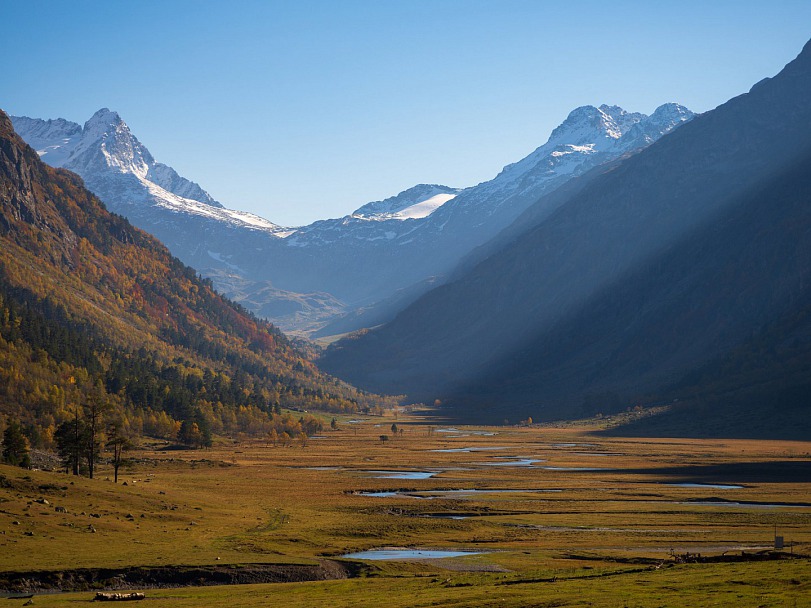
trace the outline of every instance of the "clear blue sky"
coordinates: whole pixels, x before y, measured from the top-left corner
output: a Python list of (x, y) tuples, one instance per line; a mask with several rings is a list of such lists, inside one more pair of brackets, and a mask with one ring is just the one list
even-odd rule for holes
[(84, 121), (102, 106), (117, 110), (155, 157), (204, 187), (229, 207), (252, 211), (280, 224), (293, 225), (346, 214), (368, 201), (382, 199), (420, 182), (467, 186), (492, 178), (505, 164), (519, 160), (542, 143), (573, 107), (608, 103), (647, 113), (663, 102), (678, 101), (697, 111), (709, 110), (783, 68), (811, 36), (811, 1), (575, 1), (473, 0), (105, 1), (0, 0), (0, 107), (13, 114)]

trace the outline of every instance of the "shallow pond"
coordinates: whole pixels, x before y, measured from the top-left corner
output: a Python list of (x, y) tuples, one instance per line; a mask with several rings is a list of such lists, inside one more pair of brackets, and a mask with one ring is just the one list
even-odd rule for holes
[(671, 486), (675, 487), (694, 488), (707, 488), (728, 490), (729, 489), (742, 489), (745, 487), (740, 485), (720, 484), (696, 483), (664, 483), (663, 485)]
[(487, 451), (491, 451), (507, 449), (507, 446), (496, 446), (492, 447), (470, 447), (456, 448), (436, 449), (428, 450), (432, 452), (451, 453), (466, 453)]
[(482, 466), (516, 467), (528, 467), (538, 462), (546, 462), (542, 459), (528, 459), (508, 460), (500, 460), (488, 462), (475, 463)]
[(790, 504), (770, 503), (740, 502), (721, 500), (716, 501), (710, 500), (699, 500), (695, 501), (687, 501), (674, 504), (693, 506), (729, 507), (740, 508), (765, 509), (793, 508), (811, 508), (811, 504)]
[(396, 471), (374, 470), (364, 472), (371, 475), (375, 478), (384, 479), (402, 479), (417, 480), (430, 478), (438, 474), (440, 472), (424, 471)]
[(558, 493), (564, 491), (561, 489), (455, 489), (451, 490), (416, 490), (412, 492), (404, 491), (380, 491), (358, 492), (357, 495), (376, 498), (407, 498), (427, 500), (446, 498), (464, 499), (483, 494), (526, 493)]
[[(367, 497), (378, 498), (393, 498), (391, 497), (408, 498), (423, 499), (427, 497), (414, 495), (409, 493), (397, 491), (371, 491), (369, 492), (357, 492), (358, 495)], [(434, 496), (429, 498), (435, 498)]]
[(490, 494), (513, 493), (537, 493), (562, 492), (562, 489), (526, 489), (515, 488), (511, 489), (463, 489), (428, 491), (423, 491), (419, 493), (425, 495), (430, 494), (440, 496), (462, 496), (476, 494)]
[(402, 549), (380, 549), (346, 554), (340, 557), (353, 559), (376, 560), (404, 560), (427, 559), (437, 559), (459, 557), (470, 555), (475, 555), (483, 553), (478, 551), (452, 551), (430, 550)]

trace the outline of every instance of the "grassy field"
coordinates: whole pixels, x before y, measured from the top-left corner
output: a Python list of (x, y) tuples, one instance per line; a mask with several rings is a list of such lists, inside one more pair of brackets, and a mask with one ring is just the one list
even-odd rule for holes
[[(148, 590), (149, 606), (316, 606), (811, 606), (811, 561), (804, 559), (676, 564), (675, 555), (734, 556), (771, 549), (776, 529), (796, 555), (811, 554), (811, 443), (739, 440), (635, 439), (600, 436), (594, 426), (548, 427), (439, 428), (414, 417), (339, 420), (339, 428), (301, 446), (273, 447), (261, 442), (223, 442), (208, 451), (169, 451), (155, 445), (141, 449), (115, 486), (107, 469), (94, 480), (0, 466), (0, 573), (99, 567), (265, 564), (320, 564), (351, 552), (389, 547), (480, 551), (477, 555), (435, 560), (369, 561), (358, 577), (345, 580)], [(66, 606), (91, 600), (92, 592), (37, 596), (36, 605)], [(389, 428), (394, 421), (403, 432), (395, 436)]]

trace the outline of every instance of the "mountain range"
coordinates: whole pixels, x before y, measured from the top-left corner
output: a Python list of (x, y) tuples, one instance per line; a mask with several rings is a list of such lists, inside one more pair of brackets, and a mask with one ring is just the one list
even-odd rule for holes
[[(575, 109), (542, 146), (522, 160), (504, 168), (494, 179), (466, 189), (420, 184), (386, 200), (369, 203), (342, 218), (319, 221), (304, 227), (283, 227), (254, 215), (226, 208), (196, 184), (178, 175), (172, 168), (155, 161), (117, 113), (102, 108), (82, 126), (62, 119), (52, 120), (12, 117), (16, 131), (52, 166), (73, 170), (114, 211), (127, 217), (135, 225), (157, 236), (176, 256), (213, 280), (218, 289), (285, 330), (317, 335), (336, 334), (386, 321), (424, 292), (442, 282), (464, 256), (496, 235), (542, 196), (598, 166), (637, 151), (693, 117), (693, 113), (677, 104), (664, 104), (650, 116), (628, 112), (616, 106), (587, 106)], [(545, 207), (535, 212), (550, 213), (555, 209), (551, 198)]]
[[(466, 189), (423, 183), (388, 199), (365, 204), (348, 216), (289, 228), (227, 207), (153, 157), (116, 113), (101, 109), (83, 126), (63, 120), (12, 119), (34, 150), (24, 145), (0, 113), (1, 356), (9, 360), (0, 370), (26, 368), (27, 374), (4, 374), (1, 396), (7, 408), (25, 402), (63, 418), (67, 380), (79, 378), (87, 394), (102, 389), (131, 414), (158, 406), (174, 416), (188, 415), (190, 403), (203, 403), (224, 426), (228, 408), (314, 403), (334, 411), (350, 411), (384, 402), (372, 393), (400, 394), (435, 405), (435, 415), (465, 423), (569, 419), (635, 409), (641, 416), (620, 432), (724, 436), (808, 437), (811, 354), (811, 154), (811, 43), (779, 73), (713, 110), (697, 116), (677, 104), (665, 104), (648, 117), (611, 106), (577, 108), (530, 156), (504, 168), (494, 179)], [(312, 335), (335, 335), (363, 327), (334, 343), (318, 361), (321, 373), (275, 329), (213, 293), (213, 286), (255, 310)], [(84, 189), (81, 181), (114, 209), (162, 239), (191, 269)], [(157, 378), (146, 390), (137, 378)], [(61, 168), (47, 168), (37, 157)]]
[[(214, 292), (213, 285), (174, 257), (157, 240), (106, 209), (73, 172), (47, 166), (15, 132), (7, 115), (0, 111), (0, 413), (22, 421), (34, 446), (52, 446), (55, 428), (88, 403), (103, 404), (136, 435), (145, 433), (174, 439), (180, 420), (194, 420), (220, 433), (264, 434), (282, 407), (301, 409), (312, 407), (335, 411), (357, 411), (382, 405), (383, 399), (359, 391), (320, 372), (280, 331)], [(193, 194), (195, 185), (173, 178), (174, 186)], [(132, 164), (149, 170), (150, 159), (133, 155)], [(62, 123), (52, 127), (67, 133)]]
[(495, 240), (463, 262), (451, 281), (425, 294), (387, 324), (337, 342), (320, 361), (323, 368), (370, 390), (405, 393), (428, 402), (442, 401), (441, 415), (464, 421), (545, 420), (613, 412), (637, 405), (675, 403), (667, 416), (638, 425), (699, 433), (763, 434), (808, 436), (807, 400), (811, 362), (811, 325), (809, 321), (811, 270), (811, 105), (811, 43), (775, 77), (758, 82), (750, 91), (696, 118), (637, 153), (587, 172), (557, 192), (541, 197)]

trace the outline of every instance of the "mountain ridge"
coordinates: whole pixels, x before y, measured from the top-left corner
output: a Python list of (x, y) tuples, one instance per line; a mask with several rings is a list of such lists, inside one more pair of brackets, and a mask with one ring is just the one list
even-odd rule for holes
[[(283, 228), (263, 219), (223, 207), (196, 184), (178, 176), (171, 168), (156, 162), (116, 113), (102, 108), (81, 127), (68, 121), (50, 122), (15, 117), (25, 136), (37, 144), (43, 159), (80, 172), (88, 186), (118, 212), (163, 241), (181, 259), (216, 281), (235, 275), (258, 284), (253, 294), (265, 293), (269, 300), (244, 299), (255, 312), (278, 309), (272, 304), (273, 294), (284, 292), (304, 294), (325, 292), (342, 305), (312, 308), (310, 316), (272, 319), (289, 322), (283, 329), (317, 328), (326, 312), (325, 322), (377, 301), (394, 305), (396, 293), (414, 292), (450, 273), (458, 262), (475, 247), (492, 238), (541, 195), (600, 164), (637, 150), (694, 116), (679, 104), (665, 104), (649, 117), (613, 106), (584, 106), (573, 111), (543, 145), (521, 161), (507, 166), (492, 180), (466, 189), (421, 184), (390, 198), (363, 205), (349, 215), (296, 228)], [(233, 279), (217, 285), (220, 289), (233, 291)], [(272, 290), (258, 288), (272, 283)], [(342, 323), (354, 323), (351, 316)], [(354, 322), (364, 322), (360, 314)]]
[(74, 409), (88, 403), (103, 404), (136, 435), (146, 432), (174, 440), (179, 421), (193, 419), (217, 432), (259, 434), (283, 418), (279, 408), (353, 410), (378, 407), (386, 401), (358, 391), (322, 373), (275, 328), (217, 294), (210, 283), (175, 258), (156, 239), (105, 208), (73, 172), (44, 165), (37, 153), (15, 134), (10, 119), (0, 111), (0, 412), (31, 426), (30, 437), (36, 446), (51, 447), (56, 426), (72, 418)]
[[(554, 404), (548, 384), (561, 370), (552, 359), (562, 357), (566, 337), (554, 329), (562, 325), (579, 334), (565, 320), (571, 315), (609, 305), (602, 298), (623, 280), (685, 238), (745, 203), (748, 191), (763, 185), (804, 153), (811, 138), (811, 112), (804, 102), (811, 90), (811, 59), (807, 44), (802, 54), (774, 78), (698, 117), (636, 154), (620, 160), (579, 186), (549, 214), (527, 231), (512, 226), (516, 238), (478, 262), (452, 282), (431, 291), (384, 326), (335, 344), (321, 361), (325, 368), (370, 389), (395, 390), (431, 402), (436, 398), (455, 401), (457, 417), (476, 411), (482, 420), (516, 419), (494, 403), (511, 403), (516, 415), (540, 420), (573, 413), (589, 390), (602, 388), (586, 363), (587, 341), (569, 356), (573, 371)], [(630, 374), (618, 374), (621, 400), (633, 396)], [(680, 371), (721, 353), (715, 350), (691, 355)], [(626, 291), (625, 307), (633, 307), (632, 291)], [(529, 373), (537, 363), (537, 377), (547, 373), (542, 382)], [(511, 365), (526, 352), (523, 366)], [(608, 342), (598, 342), (596, 347), (609, 349)], [(739, 327), (732, 338), (743, 340)], [(623, 328), (610, 325), (620, 335)]]

